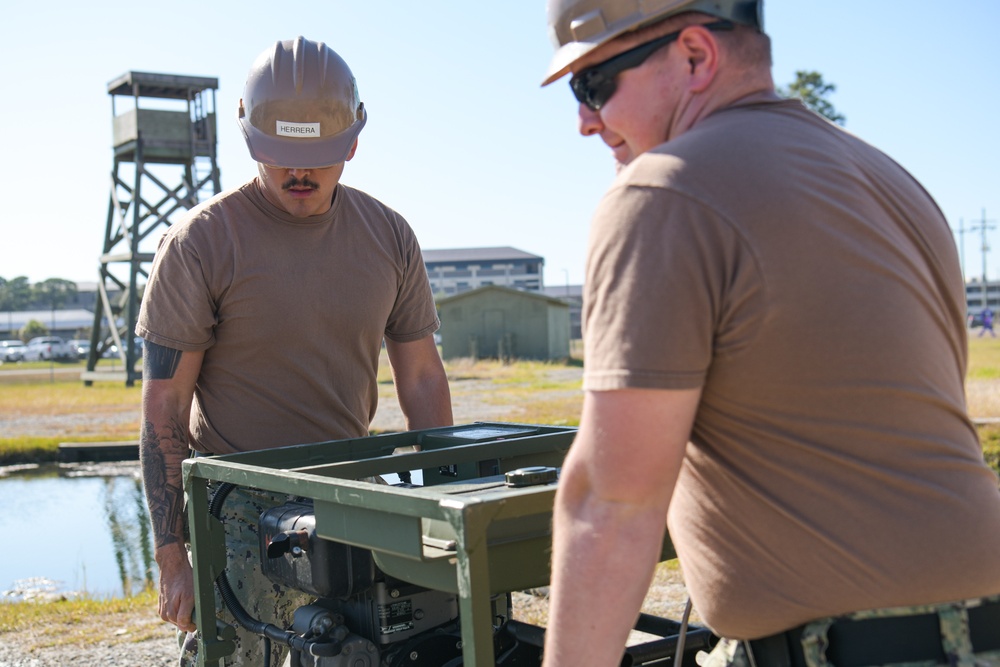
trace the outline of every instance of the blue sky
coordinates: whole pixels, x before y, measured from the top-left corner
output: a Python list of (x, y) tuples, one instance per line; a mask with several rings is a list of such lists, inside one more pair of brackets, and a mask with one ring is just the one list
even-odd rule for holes
[[(5, 156), (0, 162), (0, 276), (95, 281), (108, 206), (111, 159), (111, 103), (106, 83), (130, 70), (218, 77), (219, 159), (223, 188), (235, 187), (256, 173), (234, 119), (248, 68), (257, 54), (277, 40), (301, 35), (330, 44), (351, 66), (370, 116), (355, 158), (346, 168), (344, 182), (368, 191), (405, 215), (425, 248), (509, 245), (546, 257), (546, 284), (582, 283), (586, 236), (591, 213), (614, 175), (610, 152), (597, 138), (584, 139), (576, 133), (576, 107), (564, 80), (544, 89), (538, 87), (551, 53), (546, 30), (544, 0), (465, 1), (359, 0), (304, 4), (175, 0), (170, 3), (56, 0), (46, 3), (20, 3), (6, 10), (0, 33), (5, 73), (0, 118)], [(981, 237), (967, 231), (983, 216), (998, 228), (989, 230), (988, 276), (1000, 278), (1000, 54), (995, 33), (1000, 17), (998, 0), (954, 0), (948, 3), (856, 0), (766, 0), (764, 21), (774, 43), (775, 82), (787, 85), (797, 69), (816, 70), (838, 88), (830, 99), (846, 119), (846, 128), (882, 149), (913, 173), (935, 197), (953, 229), (965, 228), (963, 251), (968, 276), (982, 274)]]

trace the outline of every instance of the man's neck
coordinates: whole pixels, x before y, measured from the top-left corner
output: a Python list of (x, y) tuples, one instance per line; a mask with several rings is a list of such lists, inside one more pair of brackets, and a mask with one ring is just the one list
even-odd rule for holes
[(702, 120), (723, 109), (755, 102), (775, 101), (779, 99), (769, 72), (763, 72), (755, 76), (748, 75), (744, 78), (720, 76), (707, 90), (689, 96), (669, 131), (668, 139), (675, 138), (690, 130)]

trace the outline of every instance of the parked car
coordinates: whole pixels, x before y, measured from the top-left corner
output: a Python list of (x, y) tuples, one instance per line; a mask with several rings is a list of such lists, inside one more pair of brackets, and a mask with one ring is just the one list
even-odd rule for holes
[(6, 340), (0, 341), (0, 362), (13, 362), (22, 361), (24, 358), (25, 345), (21, 340)]
[[(103, 358), (120, 358), (119, 350), (118, 346), (112, 343), (106, 347), (102, 355)], [(144, 340), (140, 337), (135, 337), (135, 350), (137, 358), (141, 358), (143, 356), (144, 344)]]
[(51, 336), (37, 337), (30, 340), (27, 345), (24, 352), (24, 361), (43, 361), (59, 359), (62, 360), (71, 360), (77, 358), (77, 354), (62, 338)]
[(89, 353), (90, 347), (90, 341), (83, 339), (70, 339), (67, 343), (79, 359), (86, 359)]

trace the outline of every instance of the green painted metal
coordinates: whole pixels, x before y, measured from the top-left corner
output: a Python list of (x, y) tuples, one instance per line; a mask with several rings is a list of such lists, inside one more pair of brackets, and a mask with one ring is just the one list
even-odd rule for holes
[(217, 625), (214, 612), (215, 602), (214, 581), (224, 570), (226, 562), (224, 527), (222, 523), (209, 514), (209, 503), (206, 479), (191, 479), (186, 486), (192, 552), (200, 555), (193, 573), (196, 601), (196, 621), (204, 637), (199, 659), (203, 664), (212, 664), (233, 653), (235, 646), (234, 640), (235, 629)]
[[(198, 622), (202, 635), (204, 664), (217, 664), (233, 647), (210, 623), (214, 623), (214, 594), (212, 586), (225, 556), (220, 523), (208, 517), (207, 482), (225, 482), (314, 499), (317, 535), (372, 550), (376, 562), (387, 574), (430, 588), (458, 593), (465, 667), (493, 667), (491, 595), (544, 585), (549, 579), (550, 520), (556, 485), (506, 487), (502, 474), (526, 466), (560, 466), (575, 434), (575, 428), (480, 422), (467, 425), (288, 447), (215, 457), (194, 458), (184, 463), (185, 488), (188, 494)], [(410, 489), (359, 481), (370, 476), (395, 473), (403, 470), (422, 471), (424, 486)]]

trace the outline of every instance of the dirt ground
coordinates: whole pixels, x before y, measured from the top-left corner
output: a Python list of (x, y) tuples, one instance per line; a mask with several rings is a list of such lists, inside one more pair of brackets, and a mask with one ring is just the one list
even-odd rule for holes
[[(92, 665), (166, 667), (177, 663), (176, 635), (172, 627), (156, 618), (156, 611), (151, 607), (126, 613), (107, 615), (96, 615), (75, 620), (71, 625), (61, 621), (48, 622), (42, 621), (23, 631), (15, 633), (0, 633), (0, 667), (54, 667), (62, 665)], [(682, 617), (687, 594), (679, 570), (673, 567), (661, 566), (655, 577), (644, 607), (647, 613), (678, 620)], [(543, 590), (513, 593), (516, 619), (544, 627), (547, 616), (547, 601)], [(629, 644), (653, 640), (651, 636), (633, 632)], [(699, 622), (695, 611), (692, 615), (692, 623)]]

